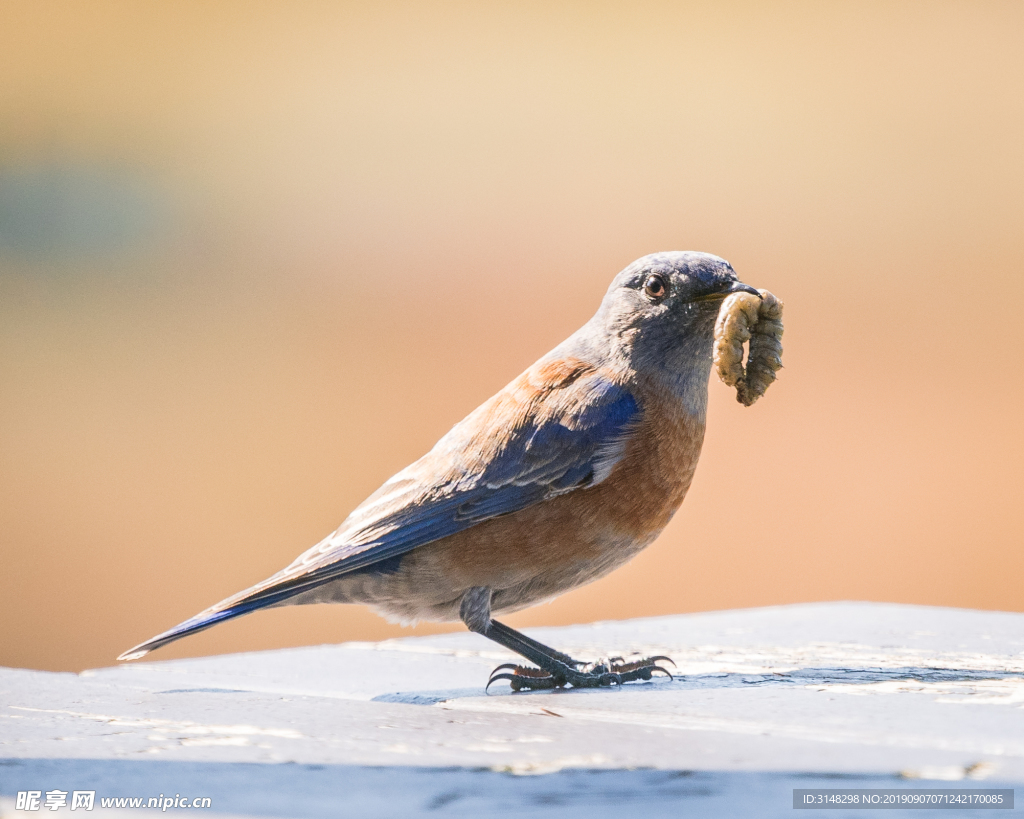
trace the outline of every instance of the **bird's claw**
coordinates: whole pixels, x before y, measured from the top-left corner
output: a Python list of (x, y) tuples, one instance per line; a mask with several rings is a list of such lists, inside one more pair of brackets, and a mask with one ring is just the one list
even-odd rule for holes
[[(661, 655), (628, 662), (617, 656), (606, 663), (595, 664), (588, 672), (569, 667), (555, 675), (542, 669), (510, 663), (502, 664), (494, 669), (485, 688), (485, 693), (490, 685), (500, 680), (508, 680), (513, 693), (522, 690), (547, 690), (569, 686), (576, 688), (608, 687), (638, 680), (650, 681), (655, 673), (663, 674), (672, 680), (673, 674), (656, 663), (666, 660), (675, 667), (675, 663), (669, 658)], [(573, 661), (574, 666), (578, 667), (586, 664)], [(508, 671), (512, 673), (498, 673)]]
[[(492, 683), (501, 680), (508, 680), (513, 691), (518, 691), (526, 688), (530, 690), (545, 689), (551, 689), (566, 685), (566, 680), (551, 674), (540, 669), (508, 663), (499, 666), (493, 670), (485, 688), (485, 694)], [(512, 669), (513, 673), (498, 673), (505, 669)]]

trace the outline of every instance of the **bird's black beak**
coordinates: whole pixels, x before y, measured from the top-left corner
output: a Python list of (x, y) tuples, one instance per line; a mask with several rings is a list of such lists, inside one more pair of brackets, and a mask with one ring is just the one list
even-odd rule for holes
[(754, 288), (748, 285), (738, 281), (736, 281), (731, 283), (727, 290), (723, 291), (723, 295), (727, 295), (739, 292), (745, 292), (758, 297), (760, 299), (762, 299), (761, 294)]
[(759, 292), (754, 288), (748, 285), (738, 281), (733, 281), (722, 289), (693, 299), (690, 301), (697, 302), (722, 300), (732, 294), (739, 292), (745, 292), (756, 296), (760, 299), (762, 298)]

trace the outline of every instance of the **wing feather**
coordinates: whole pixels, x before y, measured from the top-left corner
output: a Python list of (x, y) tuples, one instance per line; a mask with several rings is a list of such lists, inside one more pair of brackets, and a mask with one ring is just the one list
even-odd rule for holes
[(453, 428), (428, 454), (392, 478), (349, 515), (341, 527), (271, 578), (223, 601), (178, 626), (125, 653), (121, 658), (133, 658), (178, 638), (255, 609), (279, 603), (299, 593), (451, 535), (498, 516), (512, 513), (556, 496), (603, 482), (620, 459), (642, 413), (633, 395), (601, 371), (575, 360), (542, 360)]

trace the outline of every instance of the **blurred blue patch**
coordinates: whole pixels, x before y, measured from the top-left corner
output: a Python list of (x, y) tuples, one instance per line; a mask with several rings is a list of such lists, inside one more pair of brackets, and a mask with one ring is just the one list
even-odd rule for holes
[(126, 168), (54, 162), (35, 164), (0, 166), (0, 255), (41, 262), (81, 261), (141, 250), (165, 232), (170, 209), (156, 187)]

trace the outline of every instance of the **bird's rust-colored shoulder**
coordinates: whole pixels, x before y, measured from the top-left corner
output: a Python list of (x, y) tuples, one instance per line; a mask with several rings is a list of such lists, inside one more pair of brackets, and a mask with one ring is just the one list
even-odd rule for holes
[(573, 357), (562, 358), (540, 361), (520, 376), (520, 381), (524, 381), (536, 390), (549, 390), (561, 388), (568, 386), (584, 375), (595, 371), (593, 365)]
[(560, 401), (548, 402), (552, 393), (569, 388), (582, 377), (595, 374), (597, 370), (593, 365), (573, 357), (540, 360), (515, 379), (475, 411), (467, 420), (466, 427), (473, 430), (487, 430), (490, 438), (499, 439), (509, 431), (525, 424), (530, 417), (536, 415), (539, 420), (556, 411), (561, 405)]

